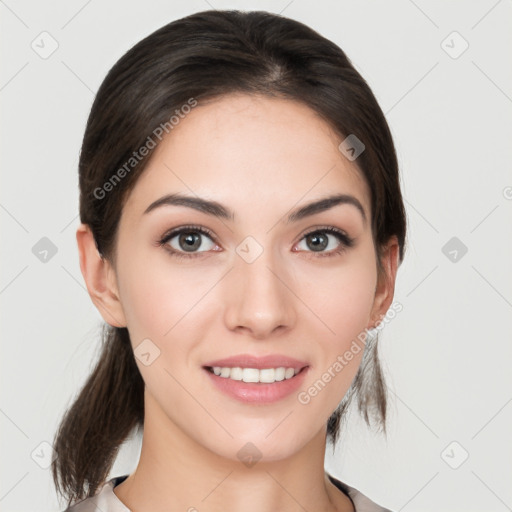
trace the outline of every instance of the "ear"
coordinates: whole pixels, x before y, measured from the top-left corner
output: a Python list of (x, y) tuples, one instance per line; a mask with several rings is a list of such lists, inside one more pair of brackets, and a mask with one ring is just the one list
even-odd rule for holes
[(80, 259), (80, 268), (87, 287), (88, 292), (94, 304), (97, 308), (104, 320), (109, 324), (115, 327), (126, 327), (126, 322), (124, 312), (120, 301), (115, 272), (110, 262), (99, 254), (95, 242), (92, 232), (89, 226), (83, 223), (77, 229), (76, 236)]
[(398, 267), (399, 247), (397, 237), (393, 236), (382, 251), (382, 266), (384, 271), (379, 275), (376, 287), (375, 296), (368, 328), (375, 328), (386, 314), (393, 300), (396, 276)]

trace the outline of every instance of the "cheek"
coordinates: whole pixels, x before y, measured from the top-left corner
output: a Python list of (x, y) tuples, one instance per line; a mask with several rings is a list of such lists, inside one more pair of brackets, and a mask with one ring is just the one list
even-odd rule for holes
[(376, 272), (373, 261), (361, 254), (335, 269), (319, 268), (308, 272), (308, 281), (302, 292), (307, 299), (306, 303), (317, 316), (319, 320), (319, 325), (325, 334), (322, 338), (330, 345), (335, 345), (339, 346), (351, 340), (367, 327), (374, 301), (376, 281)]
[(132, 252), (130, 257), (119, 263), (119, 285), (122, 304), (133, 345), (145, 338), (153, 339), (160, 345), (185, 329), (191, 319), (198, 320), (198, 311), (204, 315), (205, 296), (223, 274), (217, 270), (205, 267), (200, 269), (193, 265), (179, 265), (169, 259), (172, 258), (162, 251), (159, 255), (154, 247), (151, 252)]
[(310, 334), (309, 338), (315, 342), (310, 351), (316, 355), (314, 368), (308, 380), (308, 386), (316, 386), (312, 391), (314, 397), (319, 388), (314, 384), (320, 381), (320, 389), (325, 384), (328, 389), (316, 402), (316, 407), (323, 403), (323, 408), (330, 410), (334, 408), (344, 395), (358, 370), (364, 350), (366, 330), (369, 322), (374, 300), (377, 274), (371, 258), (359, 253), (355, 259), (333, 271), (318, 270), (309, 274), (308, 283), (307, 304), (318, 317), (310, 316), (313, 320), (304, 325)]
[(316, 356), (309, 376), (297, 397), (302, 413), (319, 429), (324, 427), (329, 417), (346, 394), (360, 366), (364, 351), (365, 333), (373, 304), (376, 274), (372, 273), (366, 265), (351, 265), (344, 270), (330, 275), (330, 279), (324, 282), (317, 277), (317, 284), (323, 283), (323, 294), (318, 290), (311, 298), (314, 310), (322, 321), (314, 321), (320, 327), (309, 331), (314, 342), (310, 352)]
[[(189, 377), (195, 348), (213, 323), (211, 298), (207, 295), (209, 291), (222, 274), (211, 269), (200, 271), (192, 266), (179, 266), (166, 260), (166, 255), (150, 259), (147, 254), (138, 256), (135, 252), (132, 257), (125, 259), (119, 270), (123, 277), (120, 281), (120, 292), (130, 337), (136, 358), (136, 363), (147, 387), (150, 391), (167, 410), (190, 407), (178, 382), (186, 382)], [(151, 362), (147, 365), (137, 356), (141, 353), (150, 353)]]
[(337, 284), (334, 280), (329, 290), (329, 298), (324, 305), (327, 316), (331, 324), (331, 329), (336, 333), (336, 337), (342, 341), (346, 341), (348, 336), (351, 339), (367, 327), (368, 322), (373, 304), (375, 283), (371, 275), (366, 271), (358, 272), (354, 269), (348, 274), (343, 276)]

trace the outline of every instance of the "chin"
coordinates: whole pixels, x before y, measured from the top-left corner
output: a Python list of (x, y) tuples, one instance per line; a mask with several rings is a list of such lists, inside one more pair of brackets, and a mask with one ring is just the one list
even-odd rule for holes
[[(245, 430), (243, 434), (238, 435), (232, 430), (229, 432), (234, 436), (227, 441), (224, 439), (218, 439), (218, 443), (209, 448), (222, 457), (244, 463), (249, 467), (257, 462), (272, 462), (286, 459), (292, 456), (303, 448), (303, 445), (307, 443), (308, 439), (304, 438), (302, 443), (302, 438), (300, 433), (291, 431), (286, 428), (279, 432), (280, 427), (275, 426), (279, 424), (279, 420), (271, 428), (256, 432), (252, 435)], [(274, 432), (269, 434), (275, 428)]]

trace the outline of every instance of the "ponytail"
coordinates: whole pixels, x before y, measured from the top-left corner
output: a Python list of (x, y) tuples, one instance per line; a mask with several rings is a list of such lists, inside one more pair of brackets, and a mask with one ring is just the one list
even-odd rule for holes
[(386, 435), (387, 397), (387, 389), (380, 362), (378, 352), (379, 332), (369, 334), (366, 338), (364, 351), (361, 363), (351, 385), (335, 411), (331, 415), (327, 424), (327, 438), (331, 441), (334, 452), (337, 439), (343, 426), (347, 419), (347, 411), (351, 403), (356, 399), (358, 411), (369, 427), (376, 426)]
[(81, 500), (94, 495), (99, 487), (105, 482), (121, 445), (135, 427), (142, 428), (144, 419), (144, 383), (136, 364), (127, 329), (114, 327), (104, 324), (102, 349), (95, 368), (82, 388), (73, 404), (66, 412), (55, 435), (53, 446), (57, 454), (51, 465), (52, 475), (57, 491), (68, 499), (68, 508), (72, 502)]

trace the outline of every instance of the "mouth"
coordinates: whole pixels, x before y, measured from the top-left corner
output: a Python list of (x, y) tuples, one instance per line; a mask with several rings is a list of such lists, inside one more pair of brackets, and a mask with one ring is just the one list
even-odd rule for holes
[(266, 368), (203, 366), (203, 370), (215, 389), (230, 399), (250, 405), (269, 405), (293, 396), (303, 386), (310, 367), (309, 365), (296, 367), (274, 367)]
[(214, 388), (225, 396), (240, 402), (256, 404), (271, 404), (290, 397), (303, 386), (310, 367), (308, 360), (302, 360), (283, 354), (273, 354), (259, 355), (244, 353), (229, 356), (224, 358), (206, 361), (202, 368)]
[(284, 367), (284, 366), (272, 368), (253, 368), (209, 366), (202, 367), (210, 373), (218, 377), (250, 384), (271, 384), (289, 380), (294, 378), (299, 374), (306, 371), (309, 366), (308, 365), (301, 367)]

